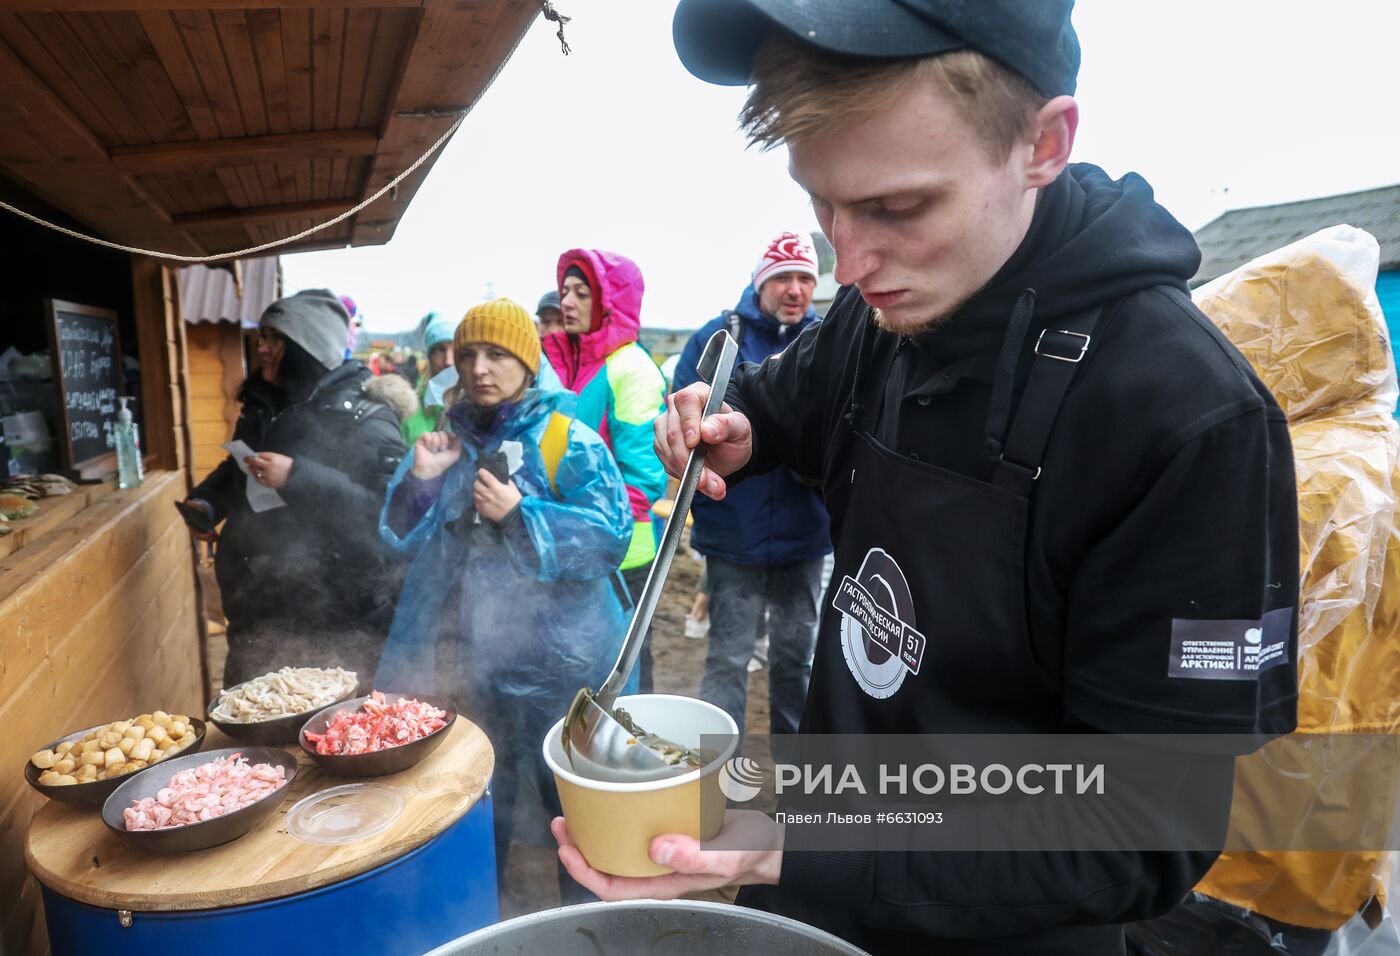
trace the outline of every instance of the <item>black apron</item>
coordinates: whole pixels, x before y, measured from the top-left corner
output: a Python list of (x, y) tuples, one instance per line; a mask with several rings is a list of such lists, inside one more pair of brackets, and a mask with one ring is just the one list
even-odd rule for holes
[[(824, 493), (838, 541), (800, 733), (815, 734), (1054, 733), (1062, 728), (1059, 649), (1036, 648), (1028, 625), (1024, 558), (1030, 502), (1047, 441), (1072, 376), (1088, 352), (1100, 308), (1056, 324), (1038, 337), (1018, 413), (1008, 427), (1018, 364), (1033, 304), (1033, 293), (1026, 293), (1009, 322), (992, 391), (984, 450), (994, 464), (990, 482), (905, 457), (871, 435), (862, 393), (862, 365), (875, 333), (870, 318), (861, 336), (849, 405), (829, 453)], [(1121, 952), (1121, 932), (1115, 927), (1084, 927), (1037, 933), (1040, 944), (1065, 936), (1058, 947), (1042, 949), (1005, 938), (951, 942), (950, 952)], [(747, 893), (740, 902), (814, 922), (842, 935), (841, 916), (825, 919), (780, 891)], [(869, 946), (886, 941), (856, 933), (851, 942)]]
[[(1040, 334), (1017, 416), (1008, 424), (1017, 366), (1031, 310), (1027, 295), (1009, 323), (992, 389), (984, 450), (994, 464), (990, 482), (909, 458), (881, 444), (868, 430), (859, 363), (845, 420), (851, 452), (837, 454), (848, 467), (827, 475), (827, 507), (843, 516), (801, 731), (809, 733), (1043, 733), (1059, 731), (1062, 714), (1058, 649), (1036, 647), (1027, 621), (1025, 559), (1030, 500), (1049, 435), (1074, 372), (1087, 353), (1100, 309), (1085, 313)], [(862, 336), (861, 353), (872, 335), (869, 325)]]

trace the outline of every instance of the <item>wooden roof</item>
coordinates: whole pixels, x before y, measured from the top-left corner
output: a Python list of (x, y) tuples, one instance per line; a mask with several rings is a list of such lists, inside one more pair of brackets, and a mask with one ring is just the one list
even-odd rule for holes
[[(535, 0), (3, 0), (0, 30), (0, 172), (109, 240), (177, 253), (215, 254), (291, 235), (349, 209), (408, 167), (482, 94), (541, 7)], [(429, 160), (395, 190), (348, 221), (304, 239), (295, 249), (386, 243), (431, 164)]]

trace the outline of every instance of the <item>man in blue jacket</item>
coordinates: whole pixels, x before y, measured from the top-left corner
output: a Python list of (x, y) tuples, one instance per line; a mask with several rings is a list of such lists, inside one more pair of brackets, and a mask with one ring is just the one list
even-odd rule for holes
[[(826, 513), (817, 492), (783, 468), (745, 482), (719, 502), (699, 495), (694, 502), (693, 546), (706, 557), (711, 620), (710, 641), (700, 696), (728, 711), (743, 732), (747, 690), (747, 667), (757, 636), (769, 634), (769, 685), (771, 733), (795, 733), (800, 722), (811, 670), (823, 560), (830, 550)], [(818, 274), (817, 257), (809, 238), (787, 231), (769, 243), (735, 309), (723, 313), (699, 330), (688, 342), (675, 370), (675, 391), (697, 381), (697, 364), (706, 342), (718, 330), (725, 327), (740, 343), (739, 361), (758, 363), (786, 349), (806, 327), (819, 320), (811, 305)]]

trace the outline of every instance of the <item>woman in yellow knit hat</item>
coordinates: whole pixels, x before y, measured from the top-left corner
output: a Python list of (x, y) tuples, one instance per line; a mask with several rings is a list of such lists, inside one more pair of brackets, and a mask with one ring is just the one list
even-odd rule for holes
[[(445, 395), (446, 413), (439, 430), (420, 435), (391, 482), (381, 521), (381, 535), (392, 547), (413, 557), (375, 683), (377, 687), (443, 693), (486, 731), (497, 751), (494, 786), (498, 879), (504, 876), (520, 772), (533, 773), (545, 803), (527, 808), (542, 839), (549, 819), (560, 812), (553, 782), (540, 753), (549, 726), (563, 715), (579, 686), (598, 686), (617, 655), (627, 622), (612, 578), (631, 540), (632, 519), (624, 482), (610, 452), (596, 432), (572, 418), (573, 393), (534, 386), (542, 356), (530, 313), (507, 298), (473, 306), (457, 328), (452, 345), (459, 383)], [(587, 896), (561, 872), (561, 892), (567, 902)]]

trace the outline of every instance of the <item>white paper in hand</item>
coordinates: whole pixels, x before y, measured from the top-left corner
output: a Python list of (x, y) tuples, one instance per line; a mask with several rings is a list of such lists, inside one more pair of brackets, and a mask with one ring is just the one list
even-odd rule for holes
[(512, 440), (501, 441), (500, 450), (505, 454), (507, 461), (507, 470), (509, 475), (514, 475), (523, 463), (523, 447), (521, 442)]
[(246, 497), (250, 508), (255, 514), (285, 506), (286, 503), (275, 490), (261, 485), (253, 476), (244, 459), (256, 453), (244, 441), (232, 441), (221, 446), (230, 453), (239, 468), (246, 475)]

